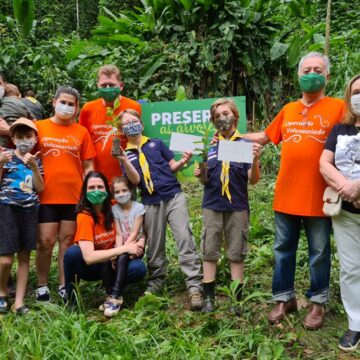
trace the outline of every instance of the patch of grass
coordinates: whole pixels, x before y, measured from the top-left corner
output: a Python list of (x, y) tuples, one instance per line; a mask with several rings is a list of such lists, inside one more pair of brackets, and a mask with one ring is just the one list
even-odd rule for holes
[[(296, 287), (301, 309), (277, 326), (268, 325), (267, 315), (271, 307), (271, 287), (273, 260), (272, 248), (274, 236), (274, 222), (271, 208), (274, 176), (265, 176), (257, 186), (250, 188), (249, 198), (251, 205), (250, 251), (246, 259), (246, 281), (242, 304), (242, 317), (237, 317), (229, 312), (231, 293), (230, 277), (226, 258), (222, 258), (219, 264), (218, 289), (217, 294), (218, 310), (212, 314), (193, 313), (189, 309), (189, 304), (184, 282), (184, 277), (179, 268), (175, 243), (170, 232), (167, 233), (168, 275), (165, 291), (159, 296), (149, 296), (138, 299), (145, 287), (145, 282), (129, 286), (125, 299), (125, 307), (115, 319), (107, 320), (96, 308), (103, 301), (104, 293), (99, 283), (81, 282), (80, 287), (82, 310), (65, 308), (56, 296), (57, 276), (55, 258), (51, 270), (51, 279), (54, 302), (40, 306), (34, 302), (33, 290), (36, 284), (33, 266), (31, 272), (28, 302), (32, 309), (31, 315), (20, 317), (10, 314), (0, 318), (0, 359), (186, 359), (272, 359), (354, 359), (360, 356), (359, 351), (350, 356), (341, 354), (337, 348), (338, 338), (347, 327), (347, 320), (340, 301), (338, 281), (338, 262), (333, 241), (331, 285), (332, 299), (326, 310), (326, 321), (322, 331), (308, 332), (301, 325), (306, 312), (306, 301), (304, 294), (309, 284), (309, 277), (306, 238), (301, 234), (297, 263)], [(202, 187), (196, 182), (182, 184), (188, 200), (191, 226), (199, 248), (202, 222), (201, 217)]]

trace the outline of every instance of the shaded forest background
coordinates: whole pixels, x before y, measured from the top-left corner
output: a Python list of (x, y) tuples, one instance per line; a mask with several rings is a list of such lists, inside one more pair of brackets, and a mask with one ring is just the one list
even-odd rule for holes
[[(50, 101), (57, 87), (63, 84), (74, 86), (82, 93), (82, 102), (96, 97), (95, 74), (99, 66), (106, 63), (114, 63), (121, 68), (125, 84), (124, 93), (130, 97), (152, 101), (174, 100), (177, 89), (184, 87), (187, 99), (239, 95), (246, 95), (248, 117), (252, 116), (254, 105), (257, 129), (263, 127), (286, 102), (299, 96), (297, 84), (297, 64), (300, 56), (309, 51), (323, 51), (325, 40), (325, 25), (327, 0), (267, 0), (239, 0), (235, 1), (193, 0), (74, 0), (64, 1), (56, 0), (14, 1), (18, 3), (29, 3), (34, 22), (27, 33), (24, 25), (15, 20), (12, 0), (2, 0), (0, 4), (0, 71), (4, 72), (10, 82), (17, 84), (21, 90), (32, 88), (50, 113)], [(331, 20), (330, 57), (332, 62), (331, 80), (327, 88), (328, 95), (342, 96), (345, 83), (360, 70), (359, 34), (360, 24), (360, 2), (338, 1), (332, 3)]]

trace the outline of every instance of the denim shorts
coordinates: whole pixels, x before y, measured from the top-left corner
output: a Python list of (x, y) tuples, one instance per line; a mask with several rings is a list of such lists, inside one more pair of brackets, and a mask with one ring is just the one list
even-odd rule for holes
[(7, 255), (11, 255), (20, 251), (21, 250), (31, 251), (36, 249), (36, 244), (38, 232), (38, 208), (28, 209), (25, 211), (19, 207), (8, 205), (0, 204), (0, 249), (0, 256)]

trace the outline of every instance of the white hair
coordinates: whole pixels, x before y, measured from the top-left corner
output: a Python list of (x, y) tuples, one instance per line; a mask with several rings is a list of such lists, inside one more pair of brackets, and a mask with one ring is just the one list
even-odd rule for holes
[(330, 61), (328, 56), (318, 52), (310, 52), (302, 57), (299, 62), (298, 68), (298, 72), (300, 72), (304, 61), (310, 58), (320, 58), (324, 61), (326, 68), (327, 73), (330, 74)]

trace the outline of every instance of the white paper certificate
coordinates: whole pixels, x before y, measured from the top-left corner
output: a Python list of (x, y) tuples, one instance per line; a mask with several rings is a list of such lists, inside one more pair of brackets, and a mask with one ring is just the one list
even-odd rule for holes
[(178, 152), (192, 151), (195, 155), (196, 154), (200, 152), (195, 150), (195, 149), (200, 150), (198, 149), (203, 150), (203, 145), (201, 142), (202, 138), (200, 136), (185, 134), (173, 132), (171, 135), (170, 144), (170, 150)]
[(220, 140), (218, 150), (218, 160), (223, 161), (229, 161), (241, 163), (253, 163), (253, 142), (238, 141), (234, 141)]

